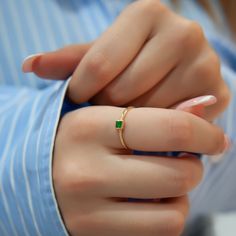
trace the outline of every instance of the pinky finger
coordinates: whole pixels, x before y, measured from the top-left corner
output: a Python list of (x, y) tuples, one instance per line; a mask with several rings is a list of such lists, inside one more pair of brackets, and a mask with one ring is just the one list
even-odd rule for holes
[(149, 203), (125, 202), (113, 202), (102, 208), (97, 211), (89, 212), (78, 219), (78, 224), (74, 233), (76, 235), (86, 235), (121, 236), (157, 236), (155, 235), (164, 236), (172, 236), (180, 235), (183, 230), (185, 222), (185, 215), (188, 207), (187, 198), (184, 197), (183, 197), (166, 200), (162, 203), (155, 202)]

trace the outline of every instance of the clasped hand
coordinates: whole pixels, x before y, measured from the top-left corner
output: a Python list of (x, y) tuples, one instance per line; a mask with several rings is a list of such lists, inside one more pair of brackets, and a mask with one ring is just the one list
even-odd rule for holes
[[(130, 111), (126, 119), (127, 125), (124, 135), (127, 144), (131, 149), (146, 151), (182, 151), (209, 154), (217, 154), (224, 151), (228, 142), (222, 130), (209, 122), (219, 115), (226, 107), (229, 101), (229, 91), (220, 74), (220, 61), (209, 45), (200, 26), (196, 23), (181, 17), (156, 0), (142, 0), (129, 5), (121, 14), (111, 27), (95, 41), (89, 44), (68, 46), (57, 51), (39, 55), (29, 58), (24, 62), (23, 68), (24, 72), (33, 72), (41, 77), (53, 79), (65, 79), (72, 75), (67, 94), (71, 101), (78, 103), (89, 101), (97, 106), (86, 107), (66, 114), (60, 121), (55, 142), (53, 165), (53, 179), (56, 196), (66, 227), (71, 234), (81, 236), (105, 235), (120, 236), (179, 235), (183, 229), (188, 210), (187, 194), (200, 182), (202, 175), (202, 165), (199, 160), (188, 154), (178, 158), (143, 156), (137, 156), (122, 148), (113, 123), (120, 117), (123, 109), (115, 106), (131, 106), (140, 107)], [(217, 99), (217, 103), (205, 108), (201, 115), (204, 119), (190, 113), (169, 109), (187, 99), (209, 94), (214, 95)], [(139, 202), (128, 202), (126, 198), (137, 198), (145, 201)]]

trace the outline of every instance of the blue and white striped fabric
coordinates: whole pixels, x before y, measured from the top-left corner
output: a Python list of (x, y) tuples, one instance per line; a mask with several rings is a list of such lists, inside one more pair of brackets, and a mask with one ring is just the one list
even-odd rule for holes
[[(55, 82), (41, 80), (33, 75), (26, 75), (21, 72), (21, 61), (30, 54), (56, 49), (67, 44), (87, 42), (96, 38), (111, 24), (120, 12), (132, 0), (42, 0), (38, 1), (26, 0), (0, 0), (0, 236), (30, 236), (34, 235), (61, 236), (68, 235), (59, 212), (53, 189), (51, 170), (53, 145), (56, 131), (63, 104), (67, 82)], [(236, 145), (234, 145), (222, 163), (212, 164), (205, 159), (206, 173), (203, 183), (192, 194), (192, 214), (236, 210), (236, 187), (234, 183), (236, 175), (234, 170), (236, 166)], [(235, 69), (236, 57), (236, 51), (230, 40), (221, 37), (206, 15), (199, 7), (192, 8), (195, 1), (184, 1), (181, 14), (199, 21), (203, 25), (209, 39), (222, 58), (222, 72), (233, 93), (233, 99), (230, 107), (219, 120), (219, 124), (224, 128), (234, 142), (236, 135), (236, 115), (235, 111), (236, 73)]]

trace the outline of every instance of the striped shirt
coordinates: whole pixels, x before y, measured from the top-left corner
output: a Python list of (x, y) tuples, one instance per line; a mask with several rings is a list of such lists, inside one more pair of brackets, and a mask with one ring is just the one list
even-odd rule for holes
[[(131, 0), (6, 0), (0, 0), (0, 236), (30, 236), (34, 235), (61, 236), (68, 235), (59, 211), (52, 183), (52, 159), (53, 145), (57, 128), (63, 105), (65, 105), (64, 98), (67, 85), (67, 81), (48, 81), (42, 80), (31, 74), (22, 74), (21, 65), (23, 59), (30, 54), (53, 50), (74, 43), (84, 43), (95, 39), (108, 27)], [(217, 164), (213, 164), (204, 157), (205, 176), (201, 185), (191, 193), (192, 210), (191, 217), (204, 212), (208, 214), (220, 211), (231, 211), (236, 210), (236, 187), (234, 183), (236, 175), (235, 169), (236, 165), (236, 147), (234, 144), (230, 151), (225, 154), (225, 159)], [(236, 132), (235, 94), (236, 90), (236, 50), (227, 31), (224, 33), (215, 27), (209, 18), (193, 0), (185, 2), (179, 9), (179, 13), (198, 22), (202, 25), (209, 40), (220, 56), (222, 61), (222, 73), (233, 94), (233, 99), (228, 109), (217, 121), (224, 129), (234, 143)], [(170, 4), (169, 0), (165, 0), (166, 4)]]

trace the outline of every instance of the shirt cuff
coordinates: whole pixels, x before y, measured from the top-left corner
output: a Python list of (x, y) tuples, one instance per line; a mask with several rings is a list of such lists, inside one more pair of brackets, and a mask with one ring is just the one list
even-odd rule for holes
[(53, 185), (52, 172), (52, 164), (53, 152), (56, 134), (60, 118), (67, 113), (74, 110), (91, 105), (90, 103), (86, 103), (78, 104), (72, 103), (66, 96), (66, 92), (70, 79), (61, 84), (57, 92), (52, 98), (50, 103), (51, 109), (47, 109), (47, 113), (46, 116), (49, 122), (48, 127), (44, 127), (46, 131), (42, 132), (46, 135), (43, 140), (45, 140), (44, 146), (45, 148), (45, 152), (42, 157), (42, 165), (44, 170), (41, 174), (44, 180), (43, 191), (44, 194), (42, 195), (45, 203), (46, 215), (49, 214), (52, 221), (55, 226), (52, 232), (47, 235), (67, 236), (69, 235), (64, 224), (57, 202)]
[(45, 212), (45, 216), (47, 217), (48, 223), (44, 226), (48, 236), (52, 236), (56, 235), (59, 236), (69, 236), (60, 213), (58, 204), (56, 198), (53, 184), (52, 171), (52, 163), (54, 146), (56, 134), (60, 118), (65, 96), (69, 81), (64, 82), (59, 82), (54, 86), (59, 86), (55, 93), (51, 95), (50, 101), (48, 101), (48, 105), (51, 108), (46, 110), (45, 119), (49, 120), (48, 121), (48, 125), (43, 127), (42, 133), (44, 137), (42, 138), (43, 144), (41, 145), (42, 149), (40, 165), (39, 170), (39, 174), (40, 182), (42, 183), (41, 188), (42, 195), (41, 196), (43, 200)]

